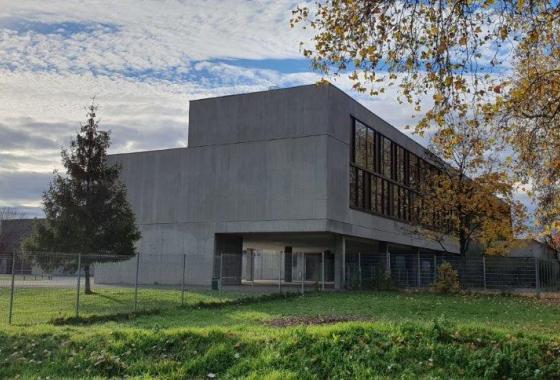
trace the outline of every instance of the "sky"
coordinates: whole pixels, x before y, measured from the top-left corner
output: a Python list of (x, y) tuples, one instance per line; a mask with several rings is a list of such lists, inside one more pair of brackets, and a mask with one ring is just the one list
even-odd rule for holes
[[(41, 215), (41, 195), (47, 188), (54, 169), (61, 169), (60, 150), (74, 137), (85, 118), (85, 108), (95, 96), (101, 129), (111, 130), (112, 143), (110, 154), (187, 146), (189, 100), (215, 96), (308, 84), (318, 81), (321, 77), (311, 69), (299, 50), (300, 41), (309, 41), (310, 37), (304, 30), (289, 28), (290, 11), (302, 2), (253, 0), (146, 1), (142, 0), (92, 1), (52, 0), (46, 1), (0, 0), (0, 206), (17, 207), (31, 217)], [(354, 93), (347, 78), (328, 78), (374, 112), (417, 141), (423, 141), (403, 127), (412, 122), (413, 108), (397, 103), (394, 90), (373, 98)]]

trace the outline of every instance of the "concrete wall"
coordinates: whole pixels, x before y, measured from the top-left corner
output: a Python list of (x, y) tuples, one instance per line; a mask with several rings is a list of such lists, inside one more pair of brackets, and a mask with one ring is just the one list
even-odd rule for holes
[(327, 131), (328, 125), (327, 120), (328, 92), (326, 86), (309, 85), (292, 88), (196, 100), (190, 102), (189, 119), (190, 120), (188, 142), (189, 147), (197, 147), (211, 145), (231, 144), (243, 142), (298, 138), (302, 137), (324, 135)]

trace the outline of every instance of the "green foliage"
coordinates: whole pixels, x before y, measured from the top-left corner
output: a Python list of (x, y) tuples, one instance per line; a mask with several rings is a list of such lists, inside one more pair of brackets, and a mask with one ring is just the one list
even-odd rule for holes
[[(95, 112), (97, 108), (93, 103), (89, 108), (87, 123), (82, 126), (80, 131), (71, 143), (69, 150), (63, 150), (61, 155), (66, 172), (66, 177), (56, 172), (49, 188), (43, 195), (43, 208), (46, 218), (45, 223), (36, 223), (31, 237), (24, 242), (24, 250), (28, 252), (61, 252), (91, 254), (97, 255), (83, 258), (85, 273), (89, 277), (89, 263), (115, 260), (115, 255), (129, 257), (135, 255), (135, 243), (141, 236), (136, 226), (133, 212), (126, 199), (126, 190), (123, 184), (119, 182), (119, 167), (108, 163), (107, 149), (111, 146), (109, 132), (99, 130)], [(74, 257), (69, 258), (40, 256), (35, 259), (46, 270), (62, 266), (69, 270), (75, 270), (76, 261)]]
[(97, 331), (86, 336), (73, 336), (61, 330), (47, 335), (37, 335), (21, 332), (14, 334), (0, 333), (0, 378), (11, 378), (17, 375), (24, 377), (68, 377), (73, 378), (154, 377), (171, 379), (204, 378), (211, 374), (221, 378), (294, 378), (302, 379), (327, 378), (541, 378), (557, 378), (560, 368), (560, 355), (557, 341), (519, 334), (515, 336), (506, 335), (483, 329), (465, 329), (441, 319), (424, 326), (415, 323), (389, 324), (385, 326), (363, 323), (342, 324), (317, 328), (293, 328), (261, 334), (249, 334), (245, 331), (226, 331), (218, 329), (196, 330), (177, 329), (152, 331), (142, 330)]
[[(77, 325), (54, 326), (48, 325), (0, 327), (0, 378), (12, 378), (18, 375), (22, 378), (92, 378), (127, 377), (179, 379), (188, 378), (204, 378), (211, 373), (220, 378), (284, 379), (347, 378), (556, 378), (560, 370), (560, 337), (557, 332), (560, 315), (558, 306), (512, 297), (490, 296), (453, 296), (428, 293), (406, 294), (391, 292), (315, 293), (302, 296), (274, 296), (235, 301), (241, 296), (215, 292), (201, 293), (188, 292), (187, 304), (197, 307), (172, 308), (156, 313), (83, 326)], [(368, 320), (319, 326), (276, 328), (262, 322), (289, 315), (308, 316), (327, 315), (358, 316)], [(22, 289), (29, 292), (16, 295), (16, 311), (25, 306), (30, 314), (46, 304), (31, 294), (38, 289)], [(179, 299), (178, 293), (144, 290), (139, 293), (143, 306), (150, 298), (155, 304)], [(57, 298), (61, 289), (51, 289), (52, 296)], [(4, 293), (0, 293), (0, 310), (5, 310), (2, 303)], [(94, 297), (86, 297), (91, 303)]]
[(134, 243), (141, 237), (134, 220), (134, 215), (126, 199), (126, 189), (118, 180), (119, 166), (108, 164), (107, 150), (110, 144), (109, 132), (99, 130), (95, 117), (96, 106), (90, 105), (87, 123), (82, 126), (80, 132), (71, 143), (70, 150), (62, 150), (62, 159), (67, 176), (56, 174), (49, 189), (43, 195), (43, 204), (47, 223), (37, 225), (32, 238), (26, 241), (25, 248), (30, 251), (47, 251), (93, 253), (130, 256), (135, 254)]
[(433, 287), (436, 292), (441, 293), (456, 293), (460, 291), (460, 286), (458, 272), (454, 269), (450, 263), (444, 262), (438, 267), (437, 272), (437, 278), (435, 282)]

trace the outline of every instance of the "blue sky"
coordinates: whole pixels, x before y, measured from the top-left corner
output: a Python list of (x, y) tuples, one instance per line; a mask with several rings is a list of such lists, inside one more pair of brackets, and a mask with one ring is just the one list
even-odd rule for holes
[[(300, 1), (233, 0), (175, 1), (120, 0), (116, 2), (57, 0), (44, 1), (0, 0), (0, 206), (20, 207), (26, 210), (29, 216), (40, 215), (40, 196), (47, 186), (53, 170), (60, 168), (60, 149), (75, 134), (85, 117), (84, 107), (94, 95), (99, 105), (100, 126), (112, 130), (112, 153), (187, 146), (188, 102), (192, 99), (312, 83), (320, 79), (299, 52), (299, 42), (310, 40), (305, 31), (289, 29), (290, 12)], [(403, 127), (411, 122), (412, 108), (397, 104), (394, 90), (376, 98), (361, 97), (351, 91), (351, 84), (346, 78), (338, 78), (332, 82), (355, 97), (380, 116), (410, 135)]]

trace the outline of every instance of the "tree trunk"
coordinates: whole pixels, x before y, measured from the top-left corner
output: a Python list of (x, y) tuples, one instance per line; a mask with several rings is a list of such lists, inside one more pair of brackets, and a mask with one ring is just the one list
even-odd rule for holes
[(84, 266), (85, 282), (85, 294), (93, 294), (92, 289), (91, 291), (90, 272), (90, 266), (91, 265), (87, 264)]

